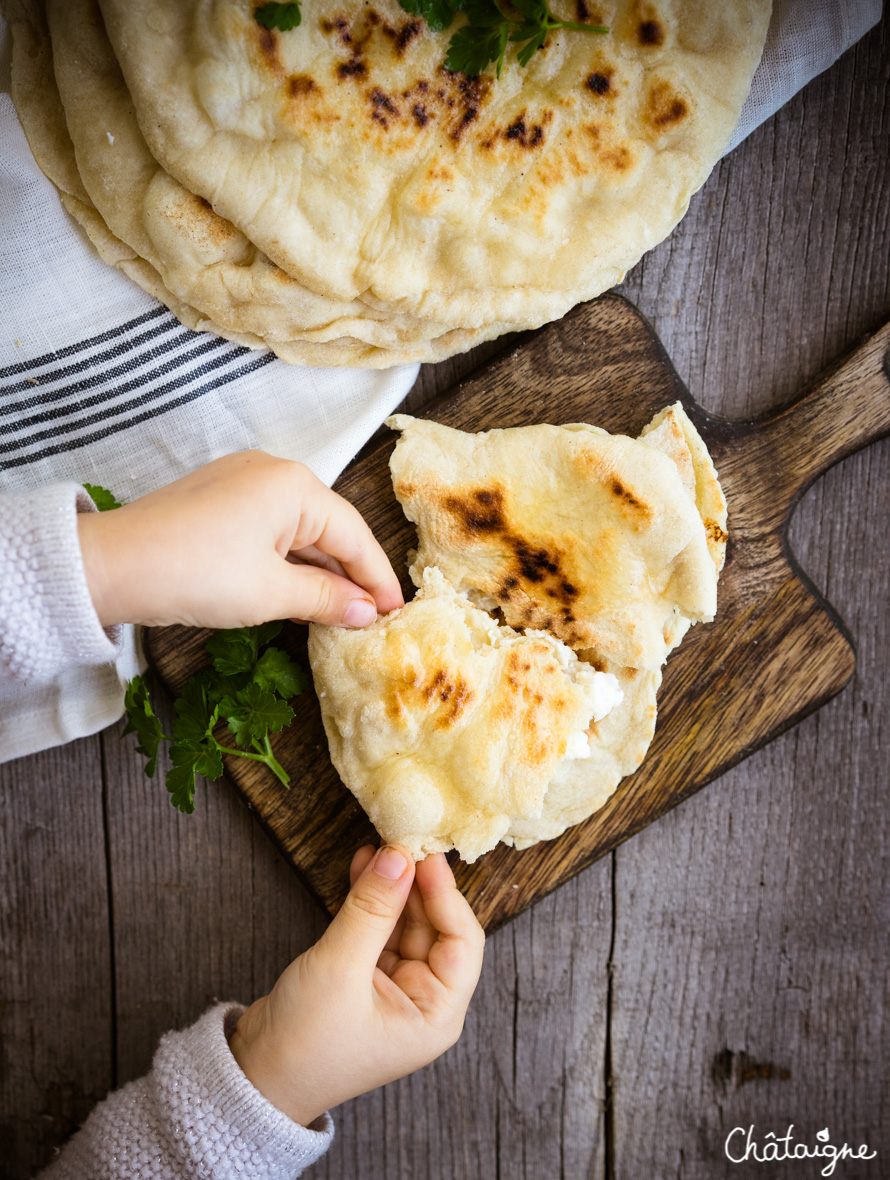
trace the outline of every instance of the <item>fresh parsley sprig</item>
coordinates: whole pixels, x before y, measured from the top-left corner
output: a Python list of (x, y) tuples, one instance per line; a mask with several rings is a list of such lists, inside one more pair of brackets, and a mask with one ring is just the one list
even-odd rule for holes
[[(542, 48), (549, 34), (559, 29), (607, 34), (609, 29), (602, 26), (562, 20), (555, 16), (546, 0), (399, 0), (403, 11), (424, 19), (432, 31), (442, 31), (450, 27), (457, 13), (463, 13), (469, 22), (451, 36), (444, 65), (449, 69), (472, 77), (480, 74), (492, 62), (496, 64), (496, 74), (500, 76), (508, 45), (514, 43), (518, 46), (517, 61), (524, 69), (538, 50)], [(254, 18), (266, 28), (287, 31), (301, 24), (300, 3), (268, 3), (254, 10)]]
[[(284, 651), (270, 643), (280, 632), (282, 623), (274, 622), (255, 627), (217, 631), (207, 640), (206, 649), (213, 659), (211, 667), (190, 677), (174, 705), (175, 717), (172, 734), (166, 734), (153, 708), (144, 678), (138, 675), (129, 685), (124, 699), (128, 722), (123, 734), (136, 733), (138, 751), (146, 757), (145, 773), (152, 778), (156, 773), (160, 743), (171, 742), (171, 767), (165, 777), (172, 804), (185, 813), (193, 812), (197, 775), (218, 780), (223, 774), (223, 755), (230, 754), (264, 763), (286, 787), (291, 779), (274, 756), (269, 737), (293, 721), (294, 713), (286, 701), (303, 692), (308, 682), (305, 673)], [(219, 743), (214, 732), (223, 721), (236, 745)]]
[[(451, 37), (445, 62), (446, 68), (472, 76), (478, 75), (493, 61), (496, 65), (496, 75), (500, 76), (508, 44), (514, 43), (518, 46), (517, 61), (525, 69), (535, 53), (542, 48), (549, 34), (560, 29), (606, 34), (610, 31), (605, 27), (561, 20), (553, 14), (546, 0), (512, 0), (511, 4), (496, 0), (466, 0), (458, 3), (446, 0), (455, 12), (463, 12), (469, 21)], [(401, 6), (410, 12), (413, 0), (400, 0)]]

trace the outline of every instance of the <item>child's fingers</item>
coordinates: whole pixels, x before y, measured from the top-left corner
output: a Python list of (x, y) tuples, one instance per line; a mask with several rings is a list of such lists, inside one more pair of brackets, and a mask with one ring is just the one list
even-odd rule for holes
[(402, 959), (426, 962), (430, 952), (438, 938), (438, 932), (433, 926), (427, 914), (423, 899), (415, 879), (403, 915), (401, 937), (398, 946)]
[(373, 857), (376, 850), (373, 845), (368, 844), (360, 847), (355, 853), (352, 859), (350, 867), (350, 889), (355, 883), (355, 882), (370, 862)]
[[(351, 863), (350, 870), (350, 888), (354, 885), (358, 878), (373, 858), (376, 851), (373, 845), (366, 845), (357, 850)], [(397, 959), (408, 906), (412, 897), (416, 897), (416, 890), (414, 885), (412, 884), (408, 903), (396, 923), (384, 949), (384, 954), (389, 953)], [(382, 969), (386, 970), (382, 962), (383, 954), (378, 964)], [(387, 969), (387, 974), (391, 973)]]
[(276, 559), (263, 583), (263, 599), (269, 617), (286, 618), (298, 621), (357, 627), (367, 626), (376, 620), (378, 612), (377, 605), (373, 597), (349, 579), (312, 565), (281, 562)]
[(429, 921), (438, 934), (436, 942), (429, 952), (429, 966), (438, 979), (448, 988), (468, 997), (475, 987), (480, 973), (485, 938), (484, 933), (469, 904), (457, 888), (453, 874), (442, 853), (418, 862), (416, 869), (416, 882)]
[(313, 546), (338, 561), (351, 579), (372, 595), (381, 614), (404, 604), (398, 580), (386, 555), (357, 509), (318, 480), (313, 482), (314, 503), (312, 512), (304, 510), (299, 527), (291, 542), (290, 549), (298, 551)]
[(376, 852), (356, 879), (341, 908), (316, 946), (320, 955), (330, 960), (335, 971), (351, 972), (356, 969), (370, 977), (396, 926), (404, 907), (414, 876), (414, 864), (409, 854), (398, 848), (385, 846)]

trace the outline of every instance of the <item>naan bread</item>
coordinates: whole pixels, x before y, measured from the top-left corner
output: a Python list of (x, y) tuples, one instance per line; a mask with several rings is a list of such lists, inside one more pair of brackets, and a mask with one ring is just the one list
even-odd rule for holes
[(437, 569), (424, 570), (421, 590), (412, 601), (363, 630), (311, 625), (308, 650), (333, 762), (345, 784), (354, 793), (385, 840), (402, 844), (416, 857), (455, 847), (468, 862), (493, 847), (515, 825), (540, 818), (550, 782), (567, 760), (586, 761), (587, 745), (582, 736), (593, 719), (602, 719), (621, 697), (616, 678), (579, 661), (573, 652), (549, 635), (533, 632), (523, 635), (501, 625), (450, 587)]
[[(106, 26), (152, 156), (173, 179), (205, 201), (274, 264), (316, 297), (347, 303), (358, 300), (394, 326), (425, 321), (430, 357), (461, 349), (510, 328), (536, 326), (614, 285), (640, 256), (668, 234), (724, 149), (735, 126), (765, 40), (770, 0), (615, 0), (584, 6), (589, 19), (608, 24), (610, 35), (556, 32), (524, 71), (510, 48), (502, 76), (471, 79), (442, 69), (450, 32), (435, 34), (391, 0), (302, 1), (302, 26), (285, 34), (259, 27), (246, 0), (100, 0)], [(404, 336), (383, 343), (396, 357), (423, 355), (424, 342)], [(556, 13), (577, 20), (576, 4), (554, 0)]]
[(478, 595), (486, 605), (498, 605), (510, 627), (547, 629), (574, 649), (590, 649), (619, 667), (657, 670), (691, 621), (712, 619), (716, 609), (717, 574), (695, 498), (689, 447), (687, 485), (674, 459), (657, 448), (666, 438), (655, 433), (647, 443), (583, 424), (535, 426), (470, 434), (430, 421), (398, 415), (387, 421), (402, 433), (390, 461), (394, 489), (407, 517), (418, 526), (418, 551), (409, 573), (417, 585), (424, 567), (435, 564), (457, 589)]

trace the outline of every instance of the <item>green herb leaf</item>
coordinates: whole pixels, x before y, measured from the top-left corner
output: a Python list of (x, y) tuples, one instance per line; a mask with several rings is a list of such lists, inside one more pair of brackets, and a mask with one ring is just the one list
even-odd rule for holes
[[(210, 636), (205, 647), (213, 659), (213, 666), (190, 677), (174, 704), (175, 718), (172, 737), (163, 733), (153, 711), (143, 679), (137, 676), (127, 690), (128, 732), (140, 733), (139, 749), (150, 761), (145, 770), (155, 773), (160, 741), (171, 742), (171, 766), (165, 781), (175, 807), (190, 814), (193, 810), (197, 774), (215, 780), (223, 774), (223, 756), (227, 754), (260, 762), (267, 766), (283, 785), (289, 785), (289, 776), (275, 758), (268, 735), (281, 731), (295, 716), (285, 700), (302, 692), (309, 682), (305, 672), (283, 651), (268, 644), (281, 632), (282, 622), (271, 622), (260, 626), (219, 631)], [(234, 747), (220, 745), (213, 732), (223, 718), (238, 744)]]
[(174, 708), (177, 716), (174, 722), (174, 739), (178, 742), (204, 741), (218, 720), (219, 708), (209, 699), (203, 674), (199, 674), (189, 678), (184, 687), (180, 698), (175, 701)]
[(286, 703), (262, 688), (254, 681), (232, 697), (225, 697), (218, 708), (239, 745), (245, 748), (262, 741), (267, 734), (278, 732), (293, 720), (294, 713)]
[(267, 3), (254, 10), (254, 18), (260, 25), (268, 29), (276, 29), (283, 32), (289, 31), (301, 25), (301, 13), (300, 4), (296, 2), (288, 3)]
[(99, 512), (123, 507), (122, 505), (109, 490), (99, 485), (95, 485), (83, 482), (82, 486), (90, 496)]
[(171, 748), (171, 759), (172, 765), (166, 776), (166, 786), (171, 795), (171, 803), (184, 813), (191, 814), (194, 810), (194, 797), (196, 786), (196, 776), (199, 774), (214, 781), (223, 775), (223, 763), (216, 744), (191, 742), (177, 742)]
[(561, 20), (552, 13), (546, 0), (512, 0), (511, 4), (502, 0), (400, 0), (401, 7), (407, 12), (425, 17), (431, 29), (437, 31), (449, 27), (453, 14), (461, 12), (468, 20), (450, 39), (445, 62), (446, 68), (472, 76), (480, 74), (489, 64), (495, 63), (497, 76), (501, 73), (508, 44), (514, 43), (518, 45), (517, 61), (524, 69), (538, 50), (544, 46), (549, 33), (558, 29), (602, 33), (609, 33), (605, 27)]
[(441, 31), (450, 26), (453, 20), (457, 5), (451, 3), (451, 0), (400, 0), (401, 6), (408, 14), (423, 17), (432, 31)]
[(139, 674), (129, 683), (125, 695), (125, 708), (128, 722), (122, 736), (134, 733), (138, 735), (137, 749), (147, 760), (144, 768), (147, 777), (154, 777), (157, 769), (157, 760), (161, 740), (170, 740), (164, 733), (160, 722), (153, 710), (144, 678)]
[(269, 692), (277, 693), (286, 700), (300, 694), (307, 688), (307, 677), (302, 668), (298, 665), (281, 649), (274, 647), (269, 647), (258, 660), (254, 670), (254, 681)]
[(257, 657), (257, 646), (251, 628), (230, 630), (220, 630), (211, 635), (206, 644), (206, 649), (213, 658), (213, 666), (219, 674), (225, 677), (251, 672)]
[(283, 623), (275, 621), (254, 627), (217, 631), (208, 640), (206, 648), (213, 658), (214, 668), (225, 677), (243, 673), (252, 673), (261, 649), (279, 634)]

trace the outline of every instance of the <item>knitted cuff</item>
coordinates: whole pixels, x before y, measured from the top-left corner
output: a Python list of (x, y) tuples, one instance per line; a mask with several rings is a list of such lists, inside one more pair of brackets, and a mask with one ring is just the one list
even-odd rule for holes
[(164, 1124), (175, 1131), (176, 1149), (185, 1165), (199, 1159), (206, 1175), (236, 1175), (242, 1180), (289, 1180), (320, 1157), (333, 1138), (333, 1122), (327, 1113), (315, 1122), (313, 1131), (295, 1123), (260, 1094), (244, 1075), (231, 1053), (226, 1035), (244, 1009), (240, 1005), (218, 1004), (185, 1031), (166, 1034), (159, 1045), (148, 1080), (154, 1104)]
[(96, 510), (87, 493), (75, 483), (61, 483), (27, 491), (3, 493), (0, 497), (0, 675), (27, 685), (49, 683), (65, 666), (109, 663), (117, 655), (121, 634), (120, 627), (103, 629), (95, 612), (86, 581), (77, 530), (77, 512)]

